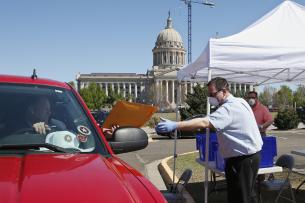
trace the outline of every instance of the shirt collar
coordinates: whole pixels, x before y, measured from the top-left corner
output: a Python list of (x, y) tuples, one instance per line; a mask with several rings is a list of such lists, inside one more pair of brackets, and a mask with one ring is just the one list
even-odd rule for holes
[(234, 98), (235, 97), (231, 94), (224, 100), (223, 104), (229, 101), (232, 101)]

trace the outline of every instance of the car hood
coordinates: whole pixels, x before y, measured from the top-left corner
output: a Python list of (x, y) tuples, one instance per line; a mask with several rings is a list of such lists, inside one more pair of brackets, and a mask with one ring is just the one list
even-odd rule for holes
[(27, 155), (0, 155), (0, 202), (13, 203), (32, 202), (30, 203), (41, 202), (80, 202), (84, 203), (107, 202), (155, 202), (154, 198), (140, 180), (142, 177), (137, 177), (137, 174), (131, 172), (117, 159), (112, 157), (106, 158), (96, 154), (31, 154)]

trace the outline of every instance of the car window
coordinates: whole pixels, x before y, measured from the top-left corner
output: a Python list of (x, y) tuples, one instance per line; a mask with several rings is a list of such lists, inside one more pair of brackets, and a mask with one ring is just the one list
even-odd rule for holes
[[(107, 151), (98, 136), (96, 130), (75, 96), (70, 90), (59, 88), (44, 86), (34, 85), (0, 84), (0, 145), (9, 144), (21, 145), (24, 144), (36, 144), (41, 142), (67, 149), (74, 149), (83, 152), (95, 152), (97, 145), (104, 155)], [(42, 146), (41, 150), (46, 150)]]

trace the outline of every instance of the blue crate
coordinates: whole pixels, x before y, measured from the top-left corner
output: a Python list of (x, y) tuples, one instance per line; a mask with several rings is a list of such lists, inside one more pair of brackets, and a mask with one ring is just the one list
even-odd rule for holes
[[(269, 137), (263, 137), (263, 144), (261, 152), (261, 157), (260, 168), (270, 167), (274, 165), (273, 163), (274, 161), (274, 157), (277, 156), (277, 152), (276, 137), (272, 136), (267, 136)], [(220, 170), (224, 170), (225, 166), (225, 161), (218, 150), (218, 145), (216, 142), (216, 147), (214, 147), (215, 163), (216, 168)]]
[(263, 137), (263, 144), (261, 152), (261, 158), (260, 167), (262, 168), (266, 167), (270, 167), (274, 165), (274, 159), (276, 155), (277, 157), (277, 150), (276, 137), (272, 136), (267, 136), (269, 137)]
[(225, 162), (224, 158), (223, 158), (218, 150), (215, 152), (215, 164), (216, 168), (222, 171), (224, 171), (225, 166)]
[(196, 150), (200, 150), (199, 149), (202, 137), (202, 135), (200, 134), (196, 134)]
[[(205, 161), (205, 142), (206, 134), (197, 134), (196, 137), (196, 149), (199, 150), (200, 159), (203, 161)], [(212, 144), (213, 142), (217, 142), (217, 137), (215, 132), (210, 132), (210, 136), (209, 143), (210, 143), (209, 148), (209, 161), (214, 161), (215, 159), (215, 155), (214, 151), (217, 149), (215, 149), (215, 145)]]

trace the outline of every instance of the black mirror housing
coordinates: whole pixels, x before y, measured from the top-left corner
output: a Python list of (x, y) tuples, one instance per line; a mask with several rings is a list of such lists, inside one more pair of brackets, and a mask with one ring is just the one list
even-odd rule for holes
[(116, 129), (114, 133), (113, 132), (113, 137), (111, 141), (109, 141), (109, 143), (114, 153), (117, 154), (123, 153), (140, 150), (145, 148), (148, 144), (148, 137), (145, 131), (139, 128), (131, 127), (121, 127), (117, 129)]

